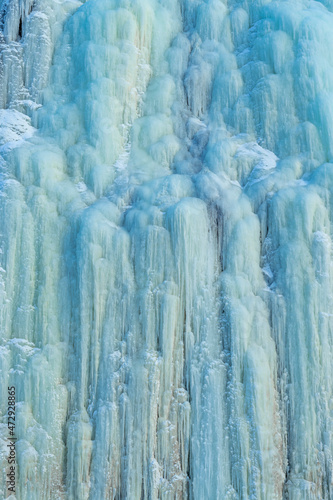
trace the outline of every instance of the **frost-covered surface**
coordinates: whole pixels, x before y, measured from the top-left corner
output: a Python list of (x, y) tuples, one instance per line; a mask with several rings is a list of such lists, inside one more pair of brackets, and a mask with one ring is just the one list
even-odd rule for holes
[(40, 93), (47, 81), (48, 72), (52, 61), (53, 50), (63, 26), (63, 22), (68, 14), (78, 8), (83, 2), (76, 0), (0, 0), (0, 108), (12, 108), (29, 113), (35, 108), (35, 102), (40, 97)]
[(333, 498), (332, 447), (333, 329), (331, 242), (333, 214), (333, 26), (332, 1), (287, 0), (271, 2), (267, 0), (89, 0), (81, 6), (76, 2), (0, 0), (2, 25), (1, 52), (1, 105), (1, 154), (1, 343), (2, 489), (6, 480), (6, 386), (17, 386), (18, 500), (172, 499), (213, 500), (327, 500)]

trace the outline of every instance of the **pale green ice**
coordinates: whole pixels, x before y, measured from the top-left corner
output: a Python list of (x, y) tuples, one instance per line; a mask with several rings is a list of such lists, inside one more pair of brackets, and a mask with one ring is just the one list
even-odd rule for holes
[(16, 386), (17, 500), (333, 500), (333, 253), (333, 0), (86, 0), (0, 0), (0, 360), (0, 497), (6, 499), (7, 447), (7, 386)]

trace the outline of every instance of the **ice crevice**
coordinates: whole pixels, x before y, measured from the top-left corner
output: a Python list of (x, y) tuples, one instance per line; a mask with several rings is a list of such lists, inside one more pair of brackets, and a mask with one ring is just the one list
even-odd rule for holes
[(332, 2), (248, 0), (139, 0), (37, 1), (0, 0), (0, 155), (1, 180), (0, 202), (1, 234), (0, 269), (1, 462), (4, 486), (6, 470), (6, 387), (17, 387), (17, 421), (18, 500), (69, 499), (315, 500), (332, 498), (332, 249), (332, 117), (333, 67)]

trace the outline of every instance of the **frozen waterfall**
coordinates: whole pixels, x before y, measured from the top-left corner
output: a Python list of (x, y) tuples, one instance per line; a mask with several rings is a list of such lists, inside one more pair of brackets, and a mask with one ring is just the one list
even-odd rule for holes
[[(333, 0), (67, 0), (0, 0), (0, 423), (1, 499), (37, 500), (333, 500), (333, 87)], [(16, 387), (16, 491), (10, 496), (7, 487), (8, 461), (7, 388)]]

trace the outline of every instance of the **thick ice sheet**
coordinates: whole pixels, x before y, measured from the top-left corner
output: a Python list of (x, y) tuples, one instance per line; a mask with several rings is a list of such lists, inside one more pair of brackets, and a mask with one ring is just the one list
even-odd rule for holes
[(17, 447), (18, 467), (17, 500), (89, 499), (326, 500), (333, 498), (332, 449), (332, 238), (333, 6), (332, 1), (113, 0), (61, 1), (1, 0), (0, 68), (1, 238), (1, 343), (2, 489), (6, 471), (6, 386), (17, 386)]

